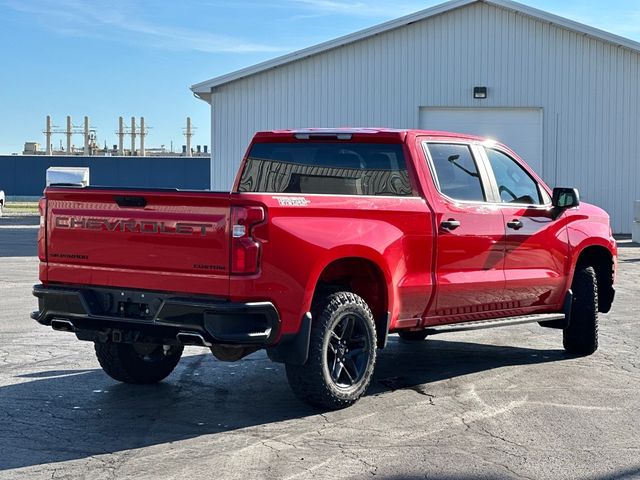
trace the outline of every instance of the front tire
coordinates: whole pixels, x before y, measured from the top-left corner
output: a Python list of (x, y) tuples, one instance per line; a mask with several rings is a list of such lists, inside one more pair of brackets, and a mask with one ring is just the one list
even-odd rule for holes
[(174, 369), (180, 360), (183, 350), (182, 346), (171, 346), (165, 351), (164, 345), (136, 343), (138, 344), (94, 342), (95, 350), (98, 361), (105, 372), (115, 380), (126, 383), (139, 384), (150, 384), (159, 382), (168, 376)]
[(573, 300), (569, 327), (563, 330), (563, 342), (564, 348), (568, 353), (580, 355), (590, 355), (598, 349), (598, 293), (596, 273), (593, 267), (587, 266), (577, 266), (572, 285)]
[(339, 292), (327, 296), (321, 307), (315, 312), (312, 325), (308, 359), (304, 365), (286, 364), (287, 377), (294, 394), (303, 401), (319, 408), (336, 410), (352, 405), (364, 394), (370, 383), (376, 360), (376, 331), (372, 313), (364, 300), (351, 292)]

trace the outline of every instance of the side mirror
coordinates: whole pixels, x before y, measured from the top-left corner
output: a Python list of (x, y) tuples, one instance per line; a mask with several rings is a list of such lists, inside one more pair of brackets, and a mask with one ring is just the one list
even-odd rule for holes
[(575, 207), (579, 206), (580, 202), (579, 193), (576, 188), (556, 187), (553, 191), (552, 203), (553, 207), (560, 209), (566, 209)]

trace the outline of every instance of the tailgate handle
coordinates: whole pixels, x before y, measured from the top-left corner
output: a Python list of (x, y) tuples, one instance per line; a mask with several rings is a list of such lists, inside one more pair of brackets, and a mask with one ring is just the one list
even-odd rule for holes
[(119, 207), (139, 207), (143, 208), (148, 204), (145, 198), (141, 196), (115, 196), (114, 199)]

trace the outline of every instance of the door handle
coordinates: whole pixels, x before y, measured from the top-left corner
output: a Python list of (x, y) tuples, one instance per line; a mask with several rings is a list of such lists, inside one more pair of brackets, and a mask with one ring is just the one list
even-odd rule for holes
[(517, 230), (521, 229), (524, 225), (520, 220), (516, 219), (513, 220), (506, 223), (507, 227), (512, 229)]
[(448, 219), (448, 220), (441, 222), (440, 226), (444, 229), (449, 230), (454, 230), (458, 228), (461, 224), (460, 221), (459, 221), (452, 219)]

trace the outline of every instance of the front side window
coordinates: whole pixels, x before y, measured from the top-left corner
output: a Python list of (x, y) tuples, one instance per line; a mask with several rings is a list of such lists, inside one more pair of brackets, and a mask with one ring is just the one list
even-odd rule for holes
[(409, 196), (413, 194), (401, 144), (334, 143), (325, 142), (257, 143), (252, 146), (237, 189), (241, 192), (304, 193), (347, 195), (370, 195)]
[(513, 159), (505, 154), (497, 150), (487, 148), (485, 150), (496, 180), (500, 197), (502, 203), (509, 203), (539, 205), (543, 202), (537, 182)]
[(486, 199), (478, 169), (469, 146), (456, 144), (429, 143), (428, 147), (431, 158), (441, 193), (455, 200), (468, 201), (485, 201)]

